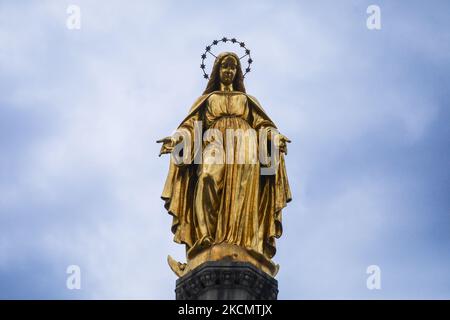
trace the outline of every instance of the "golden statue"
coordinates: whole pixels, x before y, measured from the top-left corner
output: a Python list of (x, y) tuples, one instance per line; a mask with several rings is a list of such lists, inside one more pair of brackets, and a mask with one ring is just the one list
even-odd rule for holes
[[(267, 115), (257, 100), (246, 93), (240, 59), (235, 53), (225, 52), (216, 57), (208, 83), (203, 95), (198, 98), (173, 135), (156, 141), (162, 145), (160, 154), (172, 153), (168, 176), (161, 196), (165, 203), (165, 208), (173, 217), (172, 230), (175, 242), (186, 245), (187, 263), (179, 263), (169, 256), (168, 262), (173, 271), (180, 277), (204, 262), (225, 259), (248, 262), (272, 276), (276, 274), (279, 267), (271, 259), (276, 253), (275, 239), (282, 235), (281, 211), (292, 198), (285, 168), (284, 156), (287, 152), (287, 144), (290, 140), (278, 132), (275, 125)], [(255, 161), (255, 153), (260, 154), (259, 161)]]

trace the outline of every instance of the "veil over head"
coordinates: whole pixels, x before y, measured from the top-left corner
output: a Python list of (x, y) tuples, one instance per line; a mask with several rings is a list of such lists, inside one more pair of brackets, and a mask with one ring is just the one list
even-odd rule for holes
[(244, 78), (240, 61), (239, 57), (233, 52), (223, 52), (218, 55), (214, 62), (210, 77), (205, 90), (202, 94), (207, 94), (216, 91), (220, 90), (220, 75), (219, 73), (221, 64), (223, 59), (228, 56), (231, 56), (235, 58), (237, 62), (237, 68), (235, 77), (233, 83), (233, 89), (242, 93), (246, 93), (244, 82)]

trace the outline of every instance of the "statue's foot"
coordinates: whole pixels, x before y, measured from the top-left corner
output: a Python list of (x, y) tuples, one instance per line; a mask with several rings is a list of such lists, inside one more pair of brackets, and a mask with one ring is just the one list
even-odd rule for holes
[(201, 245), (202, 248), (206, 248), (212, 246), (212, 245), (214, 242), (212, 238), (213, 237), (206, 236), (208, 237), (206, 237), (202, 240)]
[(187, 255), (188, 260), (192, 258), (198, 254), (206, 249), (211, 247), (214, 245), (214, 241), (212, 237), (208, 236), (204, 236), (203, 238), (197, 240), (197, 242), (188, 250)]

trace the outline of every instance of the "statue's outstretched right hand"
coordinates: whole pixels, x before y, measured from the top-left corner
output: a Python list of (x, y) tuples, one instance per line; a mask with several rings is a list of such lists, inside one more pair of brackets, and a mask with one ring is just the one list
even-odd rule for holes
[(169, 136), (162, 139), (157, 140), (156, 142), (158, 143), (162, 143), (161, 149), (159, 155), (160, 156), (163, 154), (171, 153), (173, 149), (175, 146), (175, 139), (171, 136)]

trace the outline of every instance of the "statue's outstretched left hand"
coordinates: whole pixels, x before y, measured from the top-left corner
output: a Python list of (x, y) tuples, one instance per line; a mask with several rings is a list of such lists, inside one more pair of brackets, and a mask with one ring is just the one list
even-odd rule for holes
[(275, 140), (276, 146), (277, 147), (279, 148), (280, 152), (281, 152), (287, 155), (288, 151), (287, 147), (287, 143), (289, 143), (292, 141), (281, 133), (278, 133)]

